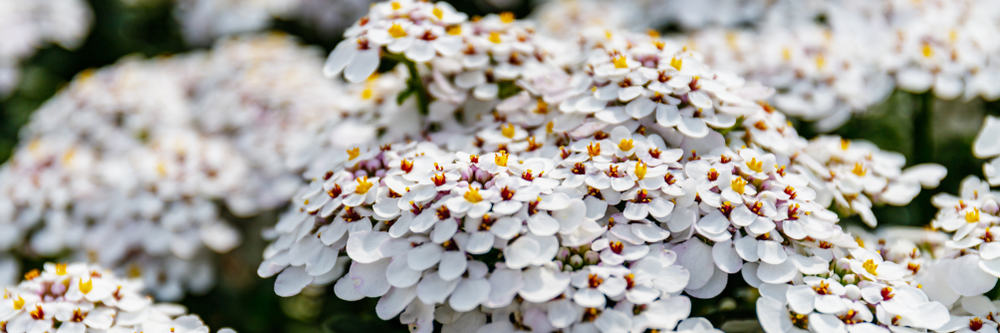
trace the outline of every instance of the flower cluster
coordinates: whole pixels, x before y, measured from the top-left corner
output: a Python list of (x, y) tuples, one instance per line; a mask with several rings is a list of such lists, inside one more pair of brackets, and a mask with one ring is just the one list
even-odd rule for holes
[[(711, 330), (711, 324), (691, 316), (690, 298), (718, 297), (735, 273), (764, 294), (758, 307), (762, 324), (769, 330), (797, 327), (815, 329), (939, 329), (951, 320), (947, 306), (917, 288), (916, 273), (863, 245), (838, 225), (838, 215), (828, 209), (832, 202), (874, 224), (871, 204), (906, 204), (925, 186), (935, 186), (945, 175), (940, 165), (919, 165), (904, 170), (905, 160), (866, 143), (825, 136), (811, 141), (799, 136), (783, 114), (765, 102), (771, 90), (706, 66), (701, 55), (677, 43), (650, 35), (610, 29), (585, 29), (559, 41), (508, 13), (470, 20), (446, 4), (399, 0), (377, 4), (351, 28), (329, 56), (323, 72), (365, 85), (387, 63), (407, 70), (406, 89), (396, 98), (416, 117), (417, 131), (322, 154), (305, 175), (312, 181), (293, 198), (292, 207), (264, 236), (272, 240), (257, 271), (261, 277), (274, 277), (277, 295), (294, 296), (310, 285), (332, 284), (335, 295), (343, 300), (378, 298), (377, 315), (387, 320), (395, 317), (415, 330), (592, 330), (616, 332)], [(874, 298), (871, 291), (897, 290), (895, 294)]]
[(19, 64), (21, 60), (30, 56), (48, 43), (54, 43), (65, 48), (75, 48), (81, 43), (89, 29), (92, 14), (89, 7), (81, 0), (57, 0), (55, 1), (0, 1), (0, 31), (4, 31), (4, 38), (0, 39), (0, 97), (4, 97), (16, 87), (19, 81), (20, 73)]
[[(0, 331), (13, 333), (63, 332), (86, 332), (95, 331), (118, 332), (176, 332), (207, 333), (211, 330), (195, 315), (188, 315), (182, 306), (170, 304), (153, 302), (151, 298), (142, 294), (142, 283), (136, 280), (120, 279), (111, 272), (98, 266), (79, 263), (69, 264), (46, 263), (42, 271), (36, 270), (28, 271), (21, 283), (5, 287), (0, 302)], [(225, 328), (217, 331), (221, 333), (234, 333), (232, 329)]]
[[(0, 171), (0, 223), (5, 231), (0, 238), (0, 249), (28, 257), (68, 255), (72, 258), (95, 261), (121, 272), (141, 275), (157, 296), (175, 300), (187, 290), (202, 291), (214, 284), (212, 254), (229, 251), (240, 244), (241, 233), (223, 218), (225, 209), (238, 216), (249, 216), (284, 204), (303, 182), (298, 175), (312, 163), (312, 152), (323, 147), (366, 143), (379, 128), (351, 125), (364, 120), (374, 124), (379, 117), (366, 112), (398, 90), (390, 72), (358, 89), (343, 89), (343, 84), (325, 79), (319, 71), (323, 60), (314, 50), (298, 46), (287, 37), (275, 35), (222, 41), (212, 51), (156, 60), (126, 60), (109, 68), (82, 73), (69, 86), (40, 108), (22, 133), (23, 143)], [(6, 257), (2, 266), (5, 278), (16, 274), (17, 267)], [(332, 131), (340, 135), (320, 137), (321, 132)]]
[[(853, 113), (862, 112), (883, 101), (895, 87), (915, 94), (931, 90), (938, 98), (947, 99), (980, 97), (988, 101), (1000, 98), (1000, 57), (1000, 44), (990, 37), (1000, 32), (1000, 6), (989, 0), (934, 1), (705, 1), (694, 3), (683, 1), (645, 1), (637, 0), (591, 12), (589, 17), (580, 18), (575, 6), (556, 1), (545, 7), (540, 17), (560, 17), (567, 30), (582, 30), (599, 23), (606, 29), (645, 27), (672, 24), (682, 27), (682, 33), (671, 38), (703, 53), (705, 62), (720, 70), (726, 70), (777, 89), (773, 101), (783, 112), (815, 122), (818, 130), (829, 131), (841, 126)], [(629, 21), (611, 19), (621, 15), (629, 15)]]

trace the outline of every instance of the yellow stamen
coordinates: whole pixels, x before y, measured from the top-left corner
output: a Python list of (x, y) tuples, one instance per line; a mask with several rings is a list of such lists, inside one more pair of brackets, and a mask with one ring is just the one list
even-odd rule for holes
[(750, 161), (746, 162), (747, 167), (756, 172), (762, 172), (763, 165), (763, 161), (759, 161), (754, 157), (752, 157)]
[(594, 157), (599, 156), (601, 153), (601, 147), (599, 143), (597, 142), (593, 142), (587, 146), (587, 148), (589, 156)]
[(355, 190), (356, 195), (357, 194), (366, 194), (369, 190), (374, 184), (369, 181), (367, 176), (362, 176), (362, 177), (355, 179), (358, 184)]
[(401, 9), (401, 5), (399, 2), (395, 1), (394, 1), (392, 2), (391, 3), (391, 7), (393, 10), (397, 10)]
[(825, 57), (821, 54), (816, 56), (815, 61), (817, 69), (822, 69), (825, 67), (826, 61)]
[(166, 165), (163, 161), (159, 161), (156, 166), (156, 170), (158, 175), (164, 178), (167, 174), (167, 170)]
[(613, 58), (613, 63), (615, 67), (615, 68), (619, 69), (628, 67), (627, 63), (627, 59), (624, 55), (620, 55)]
[(873, 259), (868, 259), (862, 265), (865, 270), (869, 273), (873, 275), (877, 275), (876, 272), (878, 265), (874, 263)]
[(494, 158), (495, 162), (498, 166), (507, 166), (509, 154), (505, 151), (501, 151), (497, 153), (496, 153)]
[(511, 124), (506, 124), (501, 126), (501, 134), (509, 139), (514, 137), (516, 132), (516, 128)]
[(443, 19), (443, 10), (437, 7), (434, 7), (432, 11), (432, 13), (436, 18), (440, 20)]
[(497, 32), (491, 32), (488, 38), (490, 42), (497, 44), (501, 43), (502, 39), (501, 41), (500, 34)]
[(973, 210), (967, 211), (965, 215), (965, 219), (968, 223), (972, 223), (979, 222), (980, 220), (980, 212), (978, 208), (973, 208)]
[(22, 297), (18, 296), (18, 298), (14, 300), (13, 301), (13, 308), (14, 310), (18, 310), (22, 309), (25, 303), (25, 301)]
[(670, 65), (672, 67), (676, 70), (680, 71), (682, 67), (683, 63), (683, 59), (679, 58), (674, 57), (676, 58), (671, 58)]
[(63, 164), (67, 164), (71, 163), (75, 155), (76, 151), (75, 149), (71, 148), (66, 151), (62, 157), (62, 162)]
[(621, 139), (618, 145), (619, 149), (623, 151), (628, 151), (634, 148), (633, 140), (631, 139)]
[(921, 50), (922, 55), (926, 58), (930, 58), (934, 56), (934, 51), (932, 47), (929, 43), (923, 43)]
[(782, 58), (786, 61), (792, 60), (791, 59), (791, 51), (788, 47), (784, 47), (782, 50)]
[(861, 162), (856, 162), (851, 172), (860, 177), (862, 177), (866, 175), (867, 171), (864, 167)]
[(504, 12), (499, 15), (500, 16), (500, 20), (504, 23), (512, 23), (515, 19), (515, 15), (511, 12)]
[(840, 146), (842, 150), (846, 150), (848, 149), (850, 145), (850, 141), (842, 138), (840, 141)]
[(745, 190), (745, 185), (748, 183), (741, 177), (735, 177), (731, 182), (731, 188), (736, 192), (740, 194), (743, 194)]
[(88, 294), (93, 288), (93, 283), (92, 279), (88, 279), (85, 283), (81, 277), (78, 283), (79, 290), (84, 294)]
[(407, 36), (407, 32), (405, 30), (401, 25), (397, 23), (393, 23), (389, 29), (388, 28), (388, 33), (394, 38), (400, 38), (405, 37)]
[(473, 203), (477, 203), (483, 200), (482, 196), (479, 192), (479, 190), (470, 186), (469, 185), (468, 191), (464, 194), (464, 198), (468, 201)]
[(462, 31), (461, 26), (457, 25), (455, 25), (447, 28), (447, 33), (450, 35), (460, 35)]
[(647, 165), (641, 161), (637, 161), (635, 166), (635, 170), (634, 173), (638, 180), (643, 180), (647, 172)]
[(63, 263), (58, 263), (60, 264), (56, 264), (55, 268), (56, 274), (61, 276), (67, 274), (67, 264)]
[(352, 160), (356, 158), (360, 155), (360, 149), (359, 147), (356, 147), (346, 150), (349, 156), (349, 160)]

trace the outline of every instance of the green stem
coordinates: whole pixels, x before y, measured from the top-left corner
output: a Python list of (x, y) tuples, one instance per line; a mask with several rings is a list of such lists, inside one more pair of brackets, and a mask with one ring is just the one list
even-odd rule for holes
[(429, 113), (429, 109), (430, 97), (425, 87), (414, 62), (404, 58), (403, 62), (407, 67), (409, 74), (408, 84), (410, 89), (415, 89), (418, 105), (418, 110), (422, 116), (427, 116)]
[(933, 127), (933, 111), (934, 97), (933, 92), (929, 91), (921, 94), (915, 95), (913, 126), (913, 134), (914, 138), (912, 150), (915, 163), (932, 162), (934, 154)]
[(400, 103), (407, 98), (409, 94), (415, 94), (417, 98), (418, 110), (422, 116), (427, 116), (429, 112), (430, 96), (425, 87), (415, 63), (401, 54), (390, 53), (386, 52), (383, 56), (387, 59), (396, 61), (405, 65), (408, 71), (407, 89), (400, 93), (399, 101)]

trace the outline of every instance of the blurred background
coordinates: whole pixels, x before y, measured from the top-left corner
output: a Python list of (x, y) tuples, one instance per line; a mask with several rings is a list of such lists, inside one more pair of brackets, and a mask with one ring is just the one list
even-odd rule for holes
[[(74, 32), (82, 37), (74, 43), (39, 42), (11, 66), (16, 68), (6, 93), (0, 95), (0, 161), (6, 161), (17, 144), (19, 131), (34, 111), (81, 72), (110, 65), (127, 56), (150, 57), (172, 55), (211, 47), (213, 41), (220, 36), (253, 31), (277, 31), (293, 36), (302, 43), (318, 47), (328, 52), (335, 46), (343, 29), (363, 14), (370, 2), (364, 0), (310, 0), (289, 4), (295, 1), (233, 0), (204, 1), (182, 0), (87, 0), (85, 14), (67, 13), (78, 22), (65, 21), (61, 23), (81, 26)], [(971, 156), (971, 143), (985, 114), (1000, 115), (1000, 102), (988, 102), (981, 99), (948, 101), (934, 98), (930, 93), (918, 94), (894, 91), (889, 97), (852, 118), (833, 132), (847, 138), (869, 140), (884, 149), (901, 153), (907, 157), (908, 164), (932, 161), (946, 166), (950, 173), (937, 189), (923, 191), (913, 204), (903, 207), (875, 207), (875, 213), (881, 225), (926, 225), (936, 210), (929, 202), (934, 193), (956, 193), (964, 175), (981, 174), (982, 161)], [(210, 327), (231, 327), (240, 332), (314, 332), (318, 326), (325, 332), (406, 331), (394, 321), (383, 322), (375, 317), (374, 300), (349, 303), (337, 300), (322, 288), (307, 289), (302, 295), (281, 299), (273, 293), (273, 279), (259, 279), (255, 272), (265, 243), (259, 236), (261, 231), (278, 219), (276, 211), (251, 218), (227, 217), (236, 224), (244, 225), (242, 246), (223, 256), (220, 283), (204, 295), (187, 296), (181, 303), (204, 318)], [(455, 0), (450, 2), (459, 10), (473, 15), (509, 11), (520, 17), (528, 16), (540, 3), (520, 0)], [(735, 287), (721, 302), (724, 313), (696, 313), (712, 319), (739, 314), (752, 319), (752, 306), (747, 308), (742, 298), (755, 297)], [(664, 19), (654, 24), (661, 33), (683, 33), (686, 23)], [(233, 14), (236, 18), (216, 16), (217, 11), (228, 11), (241, 6), (227, 2), (262, 7)], [(820, 135), (808, 123), (796, 123), (801, 133), (808, 138)], [(17, 33), (5, 28), (0, 21), (0, 38), (7, 39)], [(0, 56), (19, 46), (0, 43)], [(862, 225), (856, 217), (847, 217), (844, 223)], [(0, 0), (0, 4), (7, 2), (24, 2), (37, 0)], [(732, 26), (750, 24), (736, 19)], [(73, 10), (65, 6), (51, 10)], [(39, 262), (24, 266), (39, 266)]]

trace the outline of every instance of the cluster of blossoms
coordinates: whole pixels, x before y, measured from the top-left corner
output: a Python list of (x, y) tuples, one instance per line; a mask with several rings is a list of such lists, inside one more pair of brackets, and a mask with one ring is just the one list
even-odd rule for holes
[[(680, 25), (683, 33), (672, 38), (703, 54), (703, 61), (719, 70), (731, 71), (749, 80), (755, 80), (775, 89), (774, 104), (785, 113), (816, 122), (817, 129), (827, 131), (840, 127), (853, 113), (864, 111), (881, 102), (896, 88), (913, 93), (921, 93), (931, 90), (940, 99), (958, 98), (994, 100), (1000, 97), (1000, 44), (993, 38), (1000, 30), (1000, 5), (988, 0), (934, 1), (705, 1), (695, 4), (680, 1), (650, 2), (637, 0), (591, 12), (588, 17), (579, 17), (577, 6), (555, 5), (546, 6), (540, 17), (564, 17), (561, 21), (567, 30), (581, 30), (594, 23), (603, 23), (608, 28), (654, 28), (663, 23)], [(637, 17), (624, 22), (612, 19), (617, 16)], [(676, 13), (678, 17), (656, 17), (660, 13)], [(654, 6), (672, 10), (653, 10)]]
[[(932, 202), (939, 210), (931, 224), (931, 228), (947, 234), (933, 241), (937, 251), (933, 256), (943, 263), (939, 266), (941, 271), (961, 272), (961, 276), (940, 276), (927, 278), (941, 283), (948, 283), (949, 288), (936, 288), (942, 290), (940, 298), (952, 303), (960, 300), (965, 312), (973, 316), (971, 320), (983, 325), (984, 320), (994, 331), (997, 326), (992, 313), (996, 311), (995, 306), (987, 301), (976, 297), (994, 287), (1000, 274), (1000, 243), (997, 238), (999, 234), (995, 227), (1000, 221), (1000, 192), (991, 190), (991, 185), (997, 185), (995, 164), (996, 159), (983, 166), (987, 181), (982, 180), (975, 176), (968, 176), (962, 181), (958, 196), (943, 193), (934, 196)], [(1000, 133), (996, 118), (987, 116), (985, 123), (974, 144), (974, 151), (977, 156), (984, 158), (992, 157), (999, 154), (997, 137)], [(949, 273), (937, 272), (933, 274), (945, 275)]]
[[(141, 281), (117, 278), (113, 273), (98, 266), (79, 263), (69, 264), (46, 263), (43, 271), (35, 270), (29, 271), (20, 283), (5, 286), (0, 301), (0, 331), (13, 333), (70, 332), (110, 332), (207, 333), (211, 330), (195, 315), (188, 315), (183, 307), (174, 304), (154, 303), (152, 298), (142, 294), (143, 287)], [(225, 328), (218, 333), (234, 333), (232, 329)]]
[[(372, 2), (372, 0), (190, 0), (175, 0), (175, 17), (181, 26), (183, 36), (191, 44), (208, 44), (222, 36), (263, 30), (269, 27), (273, 21), (278, 19), (304, 21), (321, 33), (341, 33), (348, 22), (352, 22), (362, 15)], [(120, 0), (124, 2), (140, 2), (149, 0)]]
[[(175, 300), (187, 290), (202, 291), (214, 284), (213, 253), (227, 252), (240, 244), (242, 233), (223, 218), (225, 210), (237, 216), (249, 216), (284, 205), (303, 182), (298, 175), (310, 165), (313, 150), (362, 143), (379, 130), (373, 125), (354, 129), (351, 124), (363, 120), (377, 124), (369, 109), (385, 100), (384, 96), (399, 90), (390, 72), (358, 89), (345, 89), (342, 84), (321, 76), (322, 58), (316, 50), (301, 47), (287, 37), (272, 35), (222, 41), (213, 50), (176, 57), (150, 60), (129, 59), (108, 68), (85, 72), (33, 114), (33, 119), (22, 132), (23, 143), (0, 171), (0, 224), (5, 230), (0, 237), (0, 249), (19, 257), (68, 257), (77, 260), (90, 260), (133, 276), (141, 276), (158, 297)], [(19, 273), (10, 256), (4, 255), (1, 276), (7, 281)], [(340, 135), (320, 136), (327, 131)]]
[[(749, 79), (759, 80), (777, 89), (776, 105), (789, 113), (820, 121), (819, 128), (826, 130), (838, 127), (854, 112), (862, 111), (882, 101), (895, 87), (915, 94), (931, 90), (938, 98), (947, 99), (980, 97), (987, 100), (1000, 99), (1000, 57), (1000, 44), (992, 38), (1000, 29), (1000, 6), (991, 1), (966, 0), (962, 1), (845, 1), (817, 4), (813, 11), (802, 10), (803, 17), (789, 17), (790, 10), (777, 10), (759, 27), (753, 30), (733, 30), (719, 29), (697, 33), (690, 37), (690, 43), (706, 54), (714, 55), (711, 64), (743, 74)], [(824, 23), (816, 23), (815, 18), (822, 16)]]
[(74, 48), (82, 42), (89, 28), (92, 14), (89, 7), (80, 0), (28, 1), (4, 0), (0, 2), (0, 31), (3, 31), (4, 38), (0, 39), (0, 97), (4, 97), (18, 85), (20, 75), (19, 64), (21, 60), (30, 56), (38, 49), (49, 43), (54, 43), (66, 48)]
[(700, 55), (677, 43), (646, 34), (592, 28), (558, 41), (508, 13), (471, 19), (446, 4), (399, 0), (377, 4), (351, 28), (330, 55), (322, 71), (358, 85), (368, 84), (380, 67), (406, 68), (406, 87), (397, 98), (417, 127), (350, 148), (327, 150), (304, 174), (312, 182), (293, 197), (291, 209), (264, 236), (272, 241), (257, 272), (262, 277), (274, 277), (277, 295), (294, 296), (310, 285), (330, 284), (340, 299), (378, 298), (377, 315), (386, 320), (396, 317), (416, 331), (446, 330), (492, 332), (561, 330), (619, 332), (715, 330), (705, 319), (691, 318), (691, 298), (717, 298), (737, 272), (749, 284), (762, 290), (757, 313), (768, 332), (805, 328), (816, 331), (921, 329), (940, 330), (953, 324), (949, 306), (920, 289), (916, 270), (886, 258), (887, 252), (868, 247), (838, 225), (838, 215), (828, 209), (832, 203), (874, 225), (872, 204), (906, 204), (925, 186), (935, 186), (945, 175), (940, 165), (920, 165), (903, 170), (905, 160), (865, 142), (826, 136), (809, 141), (798, 135), (783, 114), (765, 102), (772, 90), (707, 66)]

